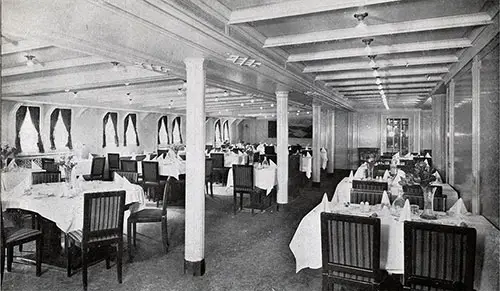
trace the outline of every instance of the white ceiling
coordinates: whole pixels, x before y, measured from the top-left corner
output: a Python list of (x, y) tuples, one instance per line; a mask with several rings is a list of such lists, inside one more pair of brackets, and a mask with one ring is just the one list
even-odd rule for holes
[[(16, 100), (180, 114), (185, 113), (184, 67), (183, 60), (187, 57), (203, 57), (207, 59), (207, 90), (206, 108), (208, 116), (261, 117), (273, 118), (276, 110), (274, 92), (280, 90), (290, 90), (290, 111), (308, 115), (314, 98), (329, 107), (351, 110), (358, 108), (384, 108), (368, 55), (376, 55), (375, 63), (390, 108), (420, 108), (460, 61), (466, 49), (471, 46), (480, 31), (487, 25), (498, 25), (498, 1), (440, 0), (415, 0), (411, 1), (377, 0), (328, 1), (202, 0), (143, 0), (133, 1), (111, 0), (62, 0), (54, 2), (18, 0), (3, 0), (2, 12), (2, 99)], [(364, 28), (358, 27), (354, 14), (368, 12)], [(361, 41), (365, 37), (373, 39), (369, 52)], [(27, 56), (34, 56), (34, 66), (27, 66)], [(261, 63), (255, 67), (239, 65), (248, 57), (247, 64)]]

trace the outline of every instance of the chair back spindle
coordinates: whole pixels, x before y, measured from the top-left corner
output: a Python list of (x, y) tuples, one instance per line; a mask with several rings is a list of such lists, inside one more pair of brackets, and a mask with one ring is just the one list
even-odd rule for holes
[(61, 172), (32, 172), (32, 183), (33, 185), (45, 183), (54, 183), (61, 182)]

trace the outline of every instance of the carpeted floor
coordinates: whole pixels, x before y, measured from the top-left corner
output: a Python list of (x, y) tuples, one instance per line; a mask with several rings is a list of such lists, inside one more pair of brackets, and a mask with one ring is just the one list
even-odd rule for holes
[[(347, 173), (339, 170), (334, 177), (322, 177), (321, 188), (313, 188), (306, 186), (298, 197), (278, 212), (273, 208), (253, 216), (246, 210), (233, 215), (232, 210), (232, 197), (224, 196), (206, 197), (206, 242), (205, 249), (206, 271), (205, 276), (195, 277), (183, 274), (184, 234), (184, 209), (180, 207), (169, 207), (168, 211), (170, 250), (168, 254), (162, 252), (160, 228), (157, 224), (138, 225), (138, 248), (134, 250), (135, 255), (133, 264), (127, 262), (128, 256), (124, 257), (123, 284), (118, 284), (116, 276), (116, 267), (106, 270), (104, 261), (89, 267), (89, 290), (262, 290), (276, 291), (287, 290), (321, 290), (321, 270), (306, 269), (295, 274), (295, 260), (288, 246), (297, 226), (304, 215), (321, 201), (322, 195), (326, 192), (331, 196), (337, 184)], [(16, 260), (11, 273), (5, 272), (3, 291), (15, 290), (82, 290), (81, 272), (77, 272), (70, 278), (66, 277), (65, 270), (46, 265), (42, 265), (43, 273), (41, 277), (35, 277), (35, 267)]]

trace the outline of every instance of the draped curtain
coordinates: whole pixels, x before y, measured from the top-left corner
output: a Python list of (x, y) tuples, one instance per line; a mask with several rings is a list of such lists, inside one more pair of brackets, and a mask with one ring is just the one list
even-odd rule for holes
[(223, 141), (230, 141), (229, 125), (227, 119), (223, 124)]
[(114, 136), (115, 143), (118, 148), (119, 144), (119, 141), (117, 129), (117, 113), (113, 112), (109, 115), (111, 116), (112, 123), (113, 121), (114, 133), (115, 133)]
[(50, 119), (50, 136), (51, 150), (56, 150), (54, 133), (59, 114), (61, 114), (62, 120), (67, 132), (67, 142), (65, 146), (69, 148), (69, 149), (73, 149), (72, 145), (71, 128), (71, 110), (69, 109), (60, 109), (56, 108), (51, 114)]
[(220, 145), (221, 141), (222, 134), (221, 133), (221, 129), (220, 120), (217, 120), (214, 125), (215, 128), (214, 137), (215, 142), (214, 143), (216, 146)]
[(27, 111), (27, 107), (26, 106), (22, 106), (17, 110), (16, 115), (16, 133), (15, 146), (18, 152), (20, 152), (22, 151), (20, 139), (20, 134), (21, 128), (23, 124), (24, 120), (26, 116)]
[(106, 113), (106, 114), (103, 119), (103, 148), (107, 147), (106, 146), (106, 127), (109, 119), (110, 113)]
[(183, 141), (181, 131), (180, 122), (181, 124), (181, 119), (180, 117), (176, 117), (173, 122), (172, 127), (172, 143), (175, 139), (174, 138), (175, 127), (177, 126), (179, 141), (182, 145)]
[(139, 146), (140, 144), (137, 129), (137, 119), (136, 114), (135, 114), (132, 113), (127, 115), (124, 121), (124, 146), (127, 146), (127, 131), (129, 124), (130, 120), (131, 121), (133, 126), (136, 139), (136, 145)]
[(73, 149), (72, 145), (71, 126), (71, 115), (72, 117), (71, 109), (61, 109), (60, 112), (64, 124), (68, 134), (66, 148), (67, 146), (70, 150)]
[(160, 137), (160, 133), (162, 122), (164, 126), (166, 131), (167, 140), (167, 144), (170, 144), (170, 137), (168, 133), (168, 120), (167, 116), (163, 116), (159, 119), (158, 124), (158, 144), (162, 143), (161, 142)]
[(28, 107), (29, 109), (30, 116), (32, 120), (33, 125), (37, 131), (38, 139), (37, 145), (40, 153), (44, 153), (44, 149), (42, 140), (40, 132), (40, 108), (38, 107)]

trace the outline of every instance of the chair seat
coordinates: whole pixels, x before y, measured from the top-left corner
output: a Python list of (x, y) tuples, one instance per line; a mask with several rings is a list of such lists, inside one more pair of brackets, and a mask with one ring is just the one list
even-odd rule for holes
[(129, 218), (128, 219), (129, 222), (161, 222), (162, 218), (162, 209), (156, 208), (147, 208), (130, 214)]
[[(80, 246), (83, 239), (83, 234), (82, 230), (76, 230), (69, 233), (68, 232), (68, 237), (74, 241), (76, 245)], [(100, 242), (113, 241), (117, 239), (121, 238), (121, 236), (115, 235), (111, 235), (111, 236), (95, 238), (90, 238), (88, 242), (91, 243)]]
[(92, 176), (94, 175), (83, 175), (84, 180), (89, 181), (95, 180), (99, 180), (103, 178), (102, 175), (96, 176), (97, 175)]
[(156, 187), (161, 186), (165, 184), (165, 181), (156, 182), (150, 181), (144, 181), (143, 184), (144, 186), (151, 187)]
[(31, 240), (35, 237), (43, 234), (40, 230), (25, 228), (17, 229), (19, 228), (5, 228), (6, 244), (10, 244), (14, 242), (18, 243), (27, 240)]

